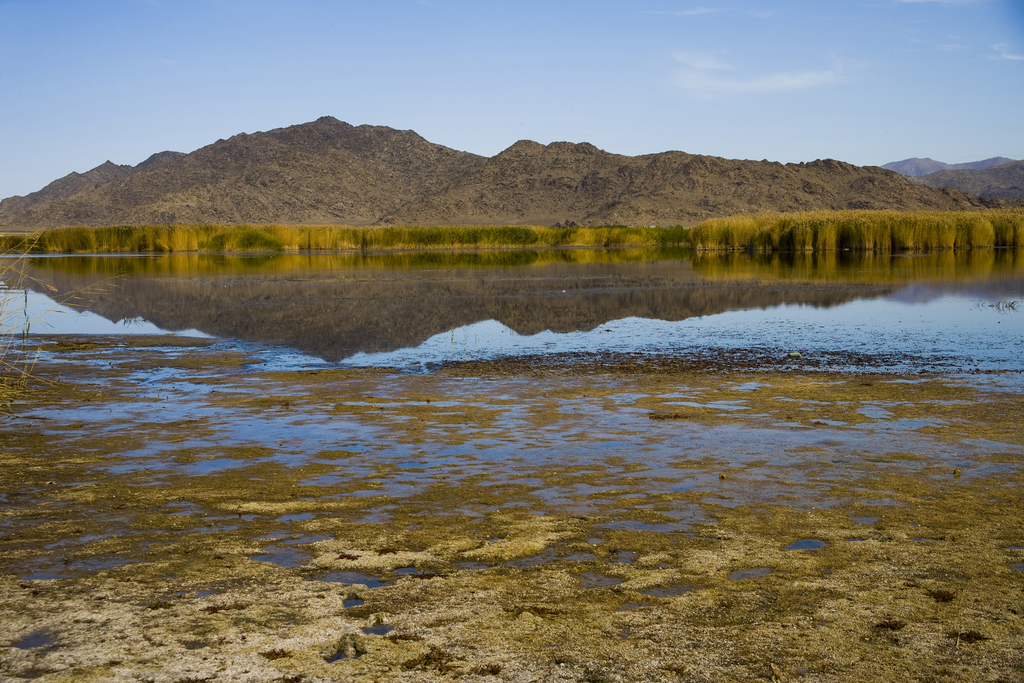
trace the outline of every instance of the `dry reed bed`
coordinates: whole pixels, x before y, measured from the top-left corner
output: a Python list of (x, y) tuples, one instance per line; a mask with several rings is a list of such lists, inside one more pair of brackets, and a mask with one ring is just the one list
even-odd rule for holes
[(1024, 247), (1024, 209), (1001, 209), (966, 212), (919, 211), (915, 212), (855, 210), (745, 215), (709, 219), (693, 227), (690, 232), (690, 244), (693, 249), (704, 251), (720, 250), (785, 251), (822, 251), (849, 250), (890, 252), (987, 247)]
[(254, 225), (158, 225), (154, 226), (73, 227), (47, 230), (30, 237), (12, 235), (4, 238), (6, 248), (16, 250), (30, 243), (32, 251), (39, 253), (109, 253), (132, 252), (249, 251), (435, 249), (582, 247), (651, 247), (685, 245), (688, 241), (686, 228), (605, 227), (557, 228), (534, 226), (426, 226), (380, 227)]
[(688, 245), (699, 251), (740, 250), (763, 252), (820, 252), (844, 250), (889, 252), (1024, 246), (1024, 209), (996, 209), (965, 212), (920, 211), (916, 212), (854, 210), (745, 215), (708, 219), (691, 228), (677, 226), (667, 228), (614, 226), (562, 228), (535, 226), (427, 226), (381, 227), (253, 225), (152, 225), (148, 226), (74, 227), (46, 230), (31, 236), (10, 235), (2, 238), (0, 249), (41, 253), (88, 253), (234, 251), (365, 250), (596, 247), (667, 247)]

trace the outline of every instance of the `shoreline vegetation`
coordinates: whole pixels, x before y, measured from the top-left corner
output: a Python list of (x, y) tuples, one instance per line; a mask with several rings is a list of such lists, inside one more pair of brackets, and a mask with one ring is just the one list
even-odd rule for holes
[(746, 215), (709, 219), (693, 227), (690, 232), (690, 246), (697, 251), (742, 250), (761, 252), (790, 251), (796, 252), (849, 250), (853, 251), (910, 252), (937, 250), (1024, 246), (1024, 209), (991, 209), (968, 212), (921, 211), (915, 212), (854, 210)]
[(254, 252), (579, 248), (624, 247), (689, 247), (696, 251), (811, 252), (843, 251), (900, 252), (1024, 246), (1024, 209), (992, 209), (970, 212), (858, 210), (742, 215), (708, 219), (694, 226), (650, 227), (607, 226), (591, 227), (499, 226), (385, 226), (375, 227), (264, 225), (166, 225), (53, 228), (30, 234), (0, 235), (0, 249), (9, 253), (78, 253)]

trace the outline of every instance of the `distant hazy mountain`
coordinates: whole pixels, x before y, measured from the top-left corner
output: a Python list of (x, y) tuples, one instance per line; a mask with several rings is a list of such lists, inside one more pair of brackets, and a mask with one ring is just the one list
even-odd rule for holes
[(328, 116), (310, 123), (221, 140), (184, 156), (166, 152), (133, 168), (109, 163), (84, 174), (72, 174), (33, 194), (0, 201), (0, 224), (22, 230), (56, 226), (178, 223), (389, 224), (576, 224), (687, 225), (708, 217), (750, 212), (862, 208), (910, 210), (921, 209), (964, 209), (983, 205), (979, 199), (951, 190), (936, 190), (879, 167), (859, 167), (831, 159), (797, 164), (726, 159), (674, 151), (632, 157), (608, 153), (590, 144), (518, 142), (490, 159), (428, 142), (416, 133), (375, 126), (352, 126)]
[(928, 158), (912, 158), (886, 164), (881, 167), (895, 171), (903, 175), (913, 177), (923, 176), (945, 170), (980, 170), (1014, 161), (1015, 160), (1004, 157), (994, 157), (980, 161), (956, 164), (948, 164)]
[(1007, 200), (1024, 200), (1024, 161), (1015, 161), (979, 170), (945, 170), (919, 177), (914, 181), (936, 188), (953, 188), (960, 191), (985, 198)]

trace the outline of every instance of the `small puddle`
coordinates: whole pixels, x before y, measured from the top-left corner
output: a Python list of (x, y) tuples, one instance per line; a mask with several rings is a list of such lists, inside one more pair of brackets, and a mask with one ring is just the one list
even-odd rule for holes
[(812, 539), (801, 539), (785, 547), (785, 550), (818, 550), (825, 547), (827, 543), (823, 541)]
[(510, 560), (504, 563), (506, 566), (520, 568), (522, 569), (537, 566), (557, 559), (557, 556), (554, 552), (548, 551), (538, 555)]
[(877, 405), (864, 405), (857, 412), (870, 419), (877, 420), (888, 420), (893, 416), (891, 412)]
[(378, 510), (366, 514), (353, 520), (353, 523), (366, 524), (376, 524), (385, 522), (393, 518), (393, 514), (382, 510)]
[(380, 587), (384, 585), (383, 581), (379, 578), (355, 572), (347, 571), (337, 571), (320, 576), (311, 578), (310, 580), (335, 583), (341, 583), (355, 585), (363, 585), (371, 589)]
[(286, 515), (279, 517), (274, 521), (278, 522), (288, 522), (309, 520), (314, 518), (314, 515), (311, 511), (306, 513), (301, 513)]
[(609, 587), (617, 585), (622, 582), (620, 579), (595, 572), (585, 572), (580, 575), (580, 584), (582, 588), (594, 588)]
[(360, 606), (365, 603), (363, 599), (354, 598), (356, 599), (350, 599), (343, 601), (343, 608), (351, 608)]
[(37, 573), (19, 575), (20, 580), (28, 581), (37, 580), (44, 581), (64, 579), (69, 578), (70, 575), (62, 574), (52, 574), (44, 572), (35, 572)]
[(480, 562), (466, 561), (454, 562), (454, 566), (459, 569), (474, 570), (481, 570), (489, 568), (490, 565)]
[(42, 631), (38, 631), (29, 635), (19, 642), (14, 645), (15, 648), (24, 650), (54, 646), (54, 642), (49, 633)]
[(575, 552), (561, 557), (560, 559), (567, 561), (580, 562), (596, 562), (600, 559), (595, 555), (591, 553), (579, 552)]
[(1010, 564), (1010, 567), (1012, 570), (1024, 573), (1024, 563), (1019, 563), (1015, 564)]
[(392, 573), (401, 576), (412, 576), (410, 577), (425, 579), (432, 578), (438, 575), (437, 573), (433, 572), (420, 570), (415, 567), (403, 567), (395, 569)]
[(731, 572), (728, 578), (732, 581), (742, 580), (746, 579), (759, 578), (770, 574), (772, 570), (769, 568), (752, 568), (750, 569), (740, 570)]
[(188, 474), (208, 474), (246, 466), (253, 463), (254, 461), (240, 460), (229, 458), (217, 458), (202, 460), (182, 467), (182, 471)]
[(296, 546), (309, 544), (330, 538), (329, 536), (311, 536), (288, 540), (264, 547), (259, 554), (252, 556), (253, 560), (283, 567), (295, 568), (304, 564), (311, 558), (312, 552), (307, 548), (300, 548)]
[(378, 624), (378, 625), (366, 627), (362, 629), (362, 632), (367, 635), (384, 636), (394, 630), (394, 626), (385, 624)]
[(631, 564), (634, 560), (636, 555), (633, 551), (618, 551), (612, 559), (612, 562), (621, 563)]
[[(326, 663), (332, 663), (348, 658), (344, 651), (339, 651), (334, 655), (326, 659)], [(358, 659), (360, 655), (358, 653), (354, 653), (352, 659)]]
[(355, 497), (378, 497), (386, 495), (384, 491), (379, 490), (375, 489), (361, 489), (359, 490), (352, 491), (346, 494)]

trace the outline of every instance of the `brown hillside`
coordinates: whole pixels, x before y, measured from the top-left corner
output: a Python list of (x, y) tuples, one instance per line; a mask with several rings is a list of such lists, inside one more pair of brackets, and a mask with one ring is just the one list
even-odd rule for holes
[(11, 197), (0, 201), (0, 217), (7, 215), (14, 215), (29, 211), (36, 207), (48, 204), (55, 201), (69, 198), (83, 191), (99, 187), (107, 183), (133, 175), (141, 171), (153, 168), (185, 156), (181, 152), (165, 151), (154, 154), (136, 166), (114, 164), (108, 160), (103, 164), (81, 174), (74, 172), (52, 182), (39, 191), (23, 197), (19, 196)]
[(354, 126), (326, 117), (308, 124), (222, 140), (180, 158), (68, 197), (38, 202), (21, 211), (0, 212), (0, 222), (28, 228), (85, 225), (177, 223), (337, 223), (367, 225), (423, 193), (436, 191), (442, 181), (456, 176), (477, 164), (482, 157), (429, 143), (415, 133), (374, 126)]
[(882, 168), (857, 166), (830, 160), (796, 164), (731, 160), (672, 151), (635, 157), (611, 154), (588, 144), (519, 142), (490, 159), (430, 143), (414, 132), (374, 126), (353, 126), (325, 116), (311, 123), (218, 141), (187, 155), (137, 167), (100, 166), (111, 175), (60, 190), (7, 199), (0, 207), (0, 221), (15, 229), (84, 225), (177, 223), (388, 224), (551, 224), (571, 221), (579, 224), (686, 225), (708, 217), (751, 212), (862, 208), (893, 209), (965, 209), (981, 206), (979, 199), (955, 191), (931, 189)]
[(546, 146), (522, 140), (449, 185), (444, 191), (410, 204), (383, 219), (389, 223), (454, 224), (550, 224), (569, 220), (580, 224), (687, 225), (714, 216), (769, 211), (796, 211), (826, 209), (962, 209), (980, 205), (976, 199), (954, 192), (927, 191), (898, 174), (875, 167), (862, 168), (830, 159), (803, 164), (731, 160), (672, 151), (635, 157), (610, 154), (588, 144), (553, 143)]

